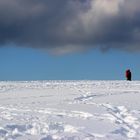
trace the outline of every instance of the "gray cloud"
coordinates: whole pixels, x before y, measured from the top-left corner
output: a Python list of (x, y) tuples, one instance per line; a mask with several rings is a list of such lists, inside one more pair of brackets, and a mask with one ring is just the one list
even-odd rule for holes
[(20, 46), (45, 49), (54, 53), (66, 53), (78, 51), (82, 51), (91, 48), (95, 48), (99, 47), (100, 49), (105, 50), (112, 48), (133, 52), (140, 51), (140, 17), (139, 19), (140, 11), (140, 0), (9, 0), (0, 0), (0, 42), (1, 46), (10, 43), (14, 43), (18, 46)]

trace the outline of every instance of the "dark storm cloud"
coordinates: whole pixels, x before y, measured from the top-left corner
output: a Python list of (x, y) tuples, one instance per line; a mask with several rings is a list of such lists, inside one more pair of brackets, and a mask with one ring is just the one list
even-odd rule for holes
[(45, 49), (54, 53), (65, 53), (84, 50), (98, 47), (104, 50), (111, 48), (119, 49), (129, 51), (140, 51), (140, 0), (0, 0), (0, 42), (1, 46), (10, 43), (14, 43), (18, 46), (20, 46)]

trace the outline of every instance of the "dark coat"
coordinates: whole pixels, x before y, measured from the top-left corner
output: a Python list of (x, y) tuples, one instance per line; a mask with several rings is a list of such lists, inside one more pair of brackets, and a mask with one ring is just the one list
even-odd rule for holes
[(127, 80), (131, 81), (131, 76), (132, 78), (131, 74), (131, 71), (130, 70), (126, 70), (126, 76)]

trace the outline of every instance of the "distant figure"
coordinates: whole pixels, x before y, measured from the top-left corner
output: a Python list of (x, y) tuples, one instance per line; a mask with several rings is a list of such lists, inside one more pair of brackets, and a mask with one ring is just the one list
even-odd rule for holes
[(131, 81), (131, 75), (132, 77), (131, 72), (129, 68), (127, 71), (126, 69), (126, 79), (129, 81)]

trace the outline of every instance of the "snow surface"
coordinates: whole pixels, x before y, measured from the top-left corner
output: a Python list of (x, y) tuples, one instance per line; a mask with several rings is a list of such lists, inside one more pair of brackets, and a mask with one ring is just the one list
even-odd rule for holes
[(68, 140), (140, 140), (140, 81), (72, 81), (42, 81), (12, 82), (6, 81), (8, 82), (0, 82), (0, 140)]

